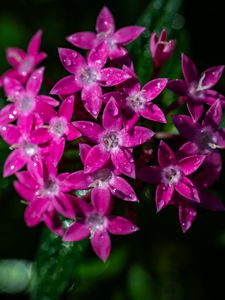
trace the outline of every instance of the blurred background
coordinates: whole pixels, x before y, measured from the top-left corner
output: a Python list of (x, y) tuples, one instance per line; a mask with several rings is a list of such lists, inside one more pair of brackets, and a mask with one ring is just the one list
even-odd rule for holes
[[(85, 260), (76, 267), (76, 280), (70, 284), (68, 290), (62, 299), (77, 299), (81, 300), (92, 299), (122, 300), (126, 299), (135, 300), (211, 300), (224, 299), (225, 241), (225, 213), (213, 213), (200, 210), (196, 221), (188, 233), (182, 234), (178, 221), (177, 209), (169, 207), (156, 216), (153, 202), (149, 193), (137, 209), (141, 213), (137, 223), (142, 229), (139, 233), (123, 238), (117, 237), (112, 239), (113, 249), (110, 260), (105, 264), (101, 263), (88, 248)], [(134, 24), (148, 5), (149, 0), (113, 0), (109, 1), (73, 0), (13, 0), (1, 1), (0, 18), (0, 73), (4, 72), (8, 67), (5, 57), (5, 48), (14, 46), (24, 48), (32, 35), (39, 29), (43, 30), (43, 38), (42, 49), (48, 53), (48, 58), (45, 62), (48, 76), (55, 80), (61, 77), (65, 73), (58, 59), (57, 47), (72, 47), (65, 41), (65, 37), (77, 31), (94, 30), (96, 17), (103, 5), (107, 5), (111, 10), (116, 20), (117, 28), (128, 25)], [(25, 291), (31, 272), (31, 262), (35, 259), (42, 230), (42, 226), (32, 229), (26, 227), (23, 220), (24, 205), (20, 203), (20, 198), (14, 191), (12, 187), (13, 178), (5, 179), (0, 178), (0, 234), (1, 238), (0, 247), (0, 299), (29, 299)], [(177, 29), (188, 37), (188, 41), (182, 50), (193, 58), (200, 71), (208, 67), (225, 63), (225, 46), (223, 32), (225, 27), (224, 8), (223, 0), (201, 1), (190, 0), (185, 1), (179, 14)], [(8, 150), (2, 142), (0, 147), (0, 166), (1, 172), (4, 161), (8, 154)], [(225, 179), (223, 175), (215, 188), (219, 190), (224, 203), (223, 187)], [(225, 93), (225, 75), (217, 86), (220, 92)], [(0, 102), (1, 106), (5, 103), (1, 97)], [(47, 297), (39, 300), (52, 300)], [(140, 198), (144, 195), (139, 191)]]

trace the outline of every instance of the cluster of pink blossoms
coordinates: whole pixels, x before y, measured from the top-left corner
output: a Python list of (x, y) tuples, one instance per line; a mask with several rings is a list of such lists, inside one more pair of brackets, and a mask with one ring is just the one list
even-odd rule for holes
[[(170, 80), (163, 78), (153, 78), (142, 87), (135, 72), (135, 67), (125, 46), (140, 36), (145, 28), (138, 26), (127, 26), (116, 31), (113, 16), (105, 6), (97, 17), (96, 32), (78, 32), (66, 38), (73, 46), (88, 50), (86, 59), (77, 51), (67, 48), (59, 48), (59, 55), (61, 62), (70, 75), (59, 80), (50, 91), (50, 95), (57, 95), (57, 100), (53, 96), (39, 94), (43, 82), (44, 68), (36, 68), (46, 56), (45, 52), (40, 52), (41, 32), (37, 32), (31, 40), (26, 53), (18, 48), (7, 49), (7, 59), (12, 68), (1, 76), (0, 83), (9, 102), (0, 112), (0, 135), (12, 150), (4, 165), (3, 177), (15, 174), (17, 179), (14, 184), (15, 189), (27, 203), (25, 211), (25, 221), (28, 226), (35, 226), (41, 222), (65, 241), (74, 242), (89, 237), (93, 249), (100, 259), (107, 260), (111, 249), (110, 235), (127, 235), (139, 230), (128, 213), (128, 218), (111, 214), (118, 199), (131, 202), (139, 202), (135, 192), (124, 176), (129, 177), (132, 181), (136, 178), (145, 182), (157, 184), (155, 200), (158, 211), (168, 205), (178, 206), (180, 223), (184, 232), (189, 229), (196, 216), (198, 206), (215, 211), (223, 211), (224, 207), (218, 198), (207, 191), (219, 177), (222, 168), (220, 149), (225, 148), (225, 129), (219, 129), (225, 98), (216, 91), (211, 89), (218, 81), (223, 71), (223, 66), (213, 67), (199, 75), (194, 64), (186, 55), (182, 55), (182, 67), (184, 80)], [(173, 115), (173, 122), (185, 143), (174, 153), (166, 143), (161, 140), (158, 147), (158, 165), (152, 164), (138, 169), (133, 149), (150, 141), (158, 143), (154, 132), (149, 128), (155, 121), (163, 126), (167, 121), (163, 110), (152, 101), (167, 87), (180, 96), (178, 103), (186, 103), (190, 115)], [(168, 40), (164, 29), (159, 37), (153, 32), (150, 41), (150, 50), (155, 67), (158, 71), (172, 55), (176, 44), (174, 40)], [(74, 149), (78, 148), (84, 169), (71, 173), (57, 173), (67, 145)], [(145, 127), (139, 125), (144, 118), (148, 120)], [(143, 155), (148, 150), (142, 146)], [(85, 191), (82, 196), (75, 191)], [(205, 113), (206, 105), (210, 106)]]

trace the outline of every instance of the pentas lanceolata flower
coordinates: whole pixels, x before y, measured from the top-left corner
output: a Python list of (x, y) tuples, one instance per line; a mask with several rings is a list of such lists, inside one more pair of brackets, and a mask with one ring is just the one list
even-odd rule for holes
[[(169, 80), (158, 75), (165, 62), (171, 57), (176, 45), (175, 40), (167, 40), (167, 32), (164, 28), (158, 38), (156, 31), (152, 33), (149, 43), (154, 67), (153, 72), (142, 86), (135, 71), (136, 66), (125, 46), (137, 38), (145, 30), (141, 26), (127, 26), (116, 31), (113, 17), (108, 8), (104, 7), (98, 16), (96, 26), (97, 33), (87, 32), (77, 32), (66, 39), (73, 45), (88, 51), (85, 58), (77, 51), (66, 48), (59, 48), (59, 57), (64, 67), (71, 75), (64, 77), (53, 86), (50, 93), (57, 96), (42, 95), (44, 67), (37, 68), (38, 64), (45, 58), (46, 54), (40, 51), (41, 31), (37, 32), (30, 42), (26, 53), (16, 48), (7, 49), (7, 58), (13, 68), (3, 74), (0, 80), (8, 104), (0, 110), (0, 135), (12, 151), (4, 163), (3, 176), (16, 175), (14, 187), (27, 204), (25, 211), (25, 222), (30, 227), (43, 223), (66, 242), (76, 242), (89, 237), (92, 248), (101, 260), (106, 261), (109, 256), (111, 248), (110, 234), (117, 235), (127, 235), (137, 231), (138, 227), (133, 224), (133, 219), (138, 220), (134, 210), (135, 204), (142, 200), (142, 195), (134, 187), (152, 188), (157, 184), (155, 200), (157, 212), (168, 205), (178, 207), (180, 224), (184, 233), (190, 228), (197, 215), (197, 208), (201, 207), (214, 211), (225, 211), (224, 205), (210, 190), (222, 171), (222, 157), (220, 152), (225, 148), (225, 131), (220, 126), (225, 97), (211, 88), (218, 82), (222, 74), (223, 66), (209, 68), (199, 76), (191, 59), (182, 54), (182, 68), (185, 80)], [(177, 114), (172, 116), (173, 123), (177, 129), (178, 133), (163, 132), (165, 123), (171, 116), (167, 113), (187, 102), (189, 114)], [(160, 101), (161, 95), (166, 87), (181, 96), (171, 107), (165, 107)], [(114, 215), (114, 209), (123, 205), (126, 217)], [(158, 147), (158, 164), (153, 154)], [(168, 144), (159, 140), (161, 136), (168, 139)], [(204, 110), (204, 104), (210, 105), (208, 110)], [(84, 169), (79, 164), (79, 155)]]

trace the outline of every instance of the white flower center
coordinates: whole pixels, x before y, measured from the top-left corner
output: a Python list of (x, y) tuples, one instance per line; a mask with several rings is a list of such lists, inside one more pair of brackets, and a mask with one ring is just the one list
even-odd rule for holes
[(49, 197), (51, 198), (57, 195), (58, 195), (59, 189), (59, 187), (57, 183), (55, 183), (57, 182), (51, 179), (48, 179), (44, 184), (44, 185), (41, 189), (36, 192), (36, 196), (41, 197)]
[(36, 102), (34, 98), (24, 95), (25, 96), (20, 99), (17, 99), (16, 101), (16, 105), (18, 109), (23, 115), (27, 115), (33, 111), (35, 107)]
[(50, 123), (49, 128), (50, 133), (52, 133), (55, 137), (59, 138), (63, 136), (67, 131), (67, 121), (62, 117), (58, 118), (53, 118)]
[(25, 153), (28, 157), (31, 157), (37, 154), (38, 150), (38, 146), (34, 144), (28, 143), (30, 142), (25, 141), (23, 144), (23, 149)]
[(220, 148), (217, 144), (217, 138), (213, 131), (210, 127), (206, 127), (197, 132), (194, 138), (196, 144), (197, 144), (199, 149), (201, 153), (206, 154), (210, 152), (215, 149)]
[(97, 81), (97, 76), (96, 72), (89, 68), (86, 68), (82, 70), (80, 76), (81, 80), (83, 83), (84, 84), (89, 84), (93, 83)]
[(162, 180), (163, 183), (170, 187), (171, 186), (179, 181), (181, 177), (181, 172), (177, 166), (168, 166), (163, 169), (161, 174)]
[(109, 181), (110, 181), (112, 177), (112, 173), (110, 169), (102, 169), (94, 173), (93, 177), (93, 181), (90, 185), (90, 187), (105, 187), (107, 186)]
[(145, 98), (140, 94), (142, 93), (137, 93), (137, 94), (130, 96), (129, 95), (126, 99), (127, 105), (135, 111), (139, 111), (140, 108), (144, 108), (145, 104)]
[(19, 72), (23, 75), (27, 75), (25, 74), (30, 73), (31, 69), (32, 69), (34, 64), (34, 60), (33, 57), (27, 56), (29, 57), (26, 57), (19, 67)]
[(110, 151), (116, 148), (118, 148), (119, 142), (118, 134), (115, 132), (110, 132), (106, 134), (105, 134), (103, 138), (103, 143), (107, 151)]
[(94, 212), (90, 214), (86, 220), (86, 223), (89, 228), (90, 232), (91, 232), (91, 236), (97, 231), (102, 231), (106, 226), (106, 218), (102, 216), (95, 212)]

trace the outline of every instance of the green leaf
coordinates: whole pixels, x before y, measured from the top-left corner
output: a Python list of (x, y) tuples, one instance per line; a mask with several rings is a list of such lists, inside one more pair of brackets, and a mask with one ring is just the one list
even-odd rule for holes
[(181, 6), (183, 0), (155, 0), (150, 2), (144, 13), (140, 18), (137, 23), (138, 25), (145, 26), (146, 29), (142, 36), (133, 43), (129, 48), (129, 50), (134, 60), (135, 64), (136, 71), (140, 80), (143, 84), (150, 80), (150, 76), (152, 72), (153, 68), (153, 64), (150, 55), (149, 46), (149, 42), (150, 36), (153, 31), (159, 32), (165, 27), (167, 30), (168, 34), (174, 37), (174, 28), (178, 29), (177, 21), (179, 15), (177, 13)]
[(34, 265), (32, 280), (30, 288), (30, 295), (32, 300), (55, 300), (62, 299), (62, 295), (69, 286), (75, 280), (76, 285), (76, 274), (75, 276), (76, 267), (82, 260), (83, 254), (86, 247), (86, 241), (71, 243), (63, 242), (61, 238), (57, 236), (45, 229), (40, 245), (39, 250), (37, 255), (37, 259)]

